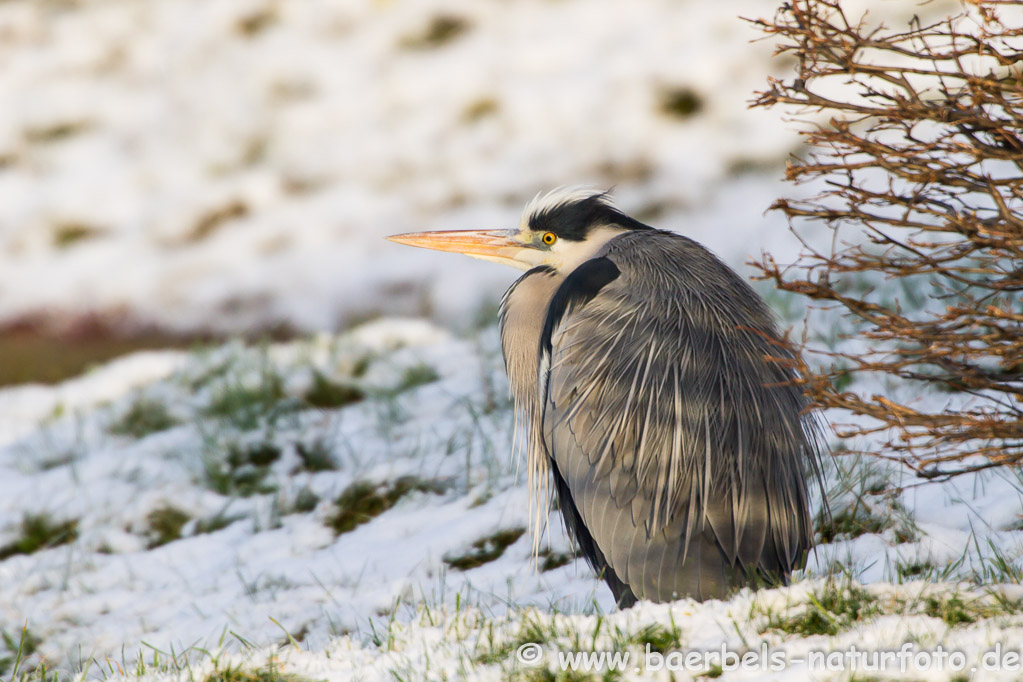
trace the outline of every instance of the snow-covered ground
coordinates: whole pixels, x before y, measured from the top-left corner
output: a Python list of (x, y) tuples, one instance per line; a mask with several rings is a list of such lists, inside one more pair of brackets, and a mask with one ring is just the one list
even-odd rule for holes
[[(559, 521), (552, 523), (537, 567), (527, 532), (528, 495), (513, 452), (512, 421), (494, 326), (458, 338), (425, 320), (386, 319), (334, 336), (262, 348), (230, 344), (192, 353), (150, 353), (130, 356), (60, 386), (11, 388), (0, 393), (7, 420), (0, 443), (0, 566), (0, 673), (10, 672), (23, 625), (30, 651), (23, 664), (87, 671), (92, 676), (132, 672), (141, 657), (149, 676), (186, 665), (193, 676), (235, 665), (254, 670), (267, 667), (315, 679), (431, 679), (464, 676), (496, 679), (516, 671), (515, 649), (536, 639), (556, 667), (555, 649), (635, 650), (656, 635), (686, 649), (779, 650), (794, 661), (813, 651), (847, 647), (889, 649), (909, 641), (921, 650), (954, 649), (977, 659), (997, 642), (1017, 647), (1023, 632), (1023, 590), (996, 584), (1019, 581), (1023, 538), (1019, 481), (1007, 474), (988, 473), (952, 482), (871, 495), (900, 484), (897, 471), (845, 458), (828, 467), (835, 517), (821, 526), (821, 541), (803, 579), (794, 586), (700, 605), (687, 601), (614, 615), (611, 594), (572, 553)], [(793, 662), (771, 678), (804, 679), (807, 666)]]

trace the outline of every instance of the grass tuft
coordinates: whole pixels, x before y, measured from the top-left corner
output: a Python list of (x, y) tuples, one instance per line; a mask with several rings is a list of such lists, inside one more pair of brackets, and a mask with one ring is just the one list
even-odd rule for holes
[(104, 233), (102, 230), (87, 224), (75, 222), (68, 222), (55, 225), (53, 233), (53, 243), (59, 249), (64, 249), (72, 246), (80, 242), (100, 236)]
[(440, 377), (436, 370), (432, 367), (423, 363), (419, 363), (406, 369), (403, 374), (401, 381), (394, 393), (400, 393), (437, 381)]
[(280, 457), (282, 452), (280, 447), (271, 442), (260, 442), (247, 445), (231, 442), (225, 446), (209, 445), (203, 459), (206, 483), (209, 488), (222, 495), (247, 497), (258, 494), (273, 492), (276, 488), (265, 480), (270, 472), (270, 465)]
[(957, 594), (948, 599), (941, 599), (935, 596), (925, 598), (923, 612), (929, 616), (941, 619), (951, 628), (962, 624), (973, 624), (978, 618), (978, 614)]
[(703, 109), (704, 102), (701, 96), (691, 88), (682, 86), (663, 89), (660, 95), (660, 108), (662, 112), (674, 118), (685, 119), (695, 115)]
[(394, 506), (404, 497), (414, 492), (441, 494), (447, 489), (441, 482), (425, 480), (414, 476), (403, 476), (392, 482), (377, 484), (366, 481), (355, 481), (335, 501), (336, 511), (327, 519), (327, 524), (338, 535), (346, 533), (382, 514)]
[(147, 535), (149, 539), (147, 547), (152, 549), (169, 543), (181, 539), (182, 535), (182, 530), (191, 518), (189, 514), (177, 508), (170, 506), (164, 506), (153, 510), (147, 516)]
[(698, 674), (696, 677), (704, 677), (708, 678), (713, 679), (720, 677), (723, 673), (723, 669), (720, 665), (712, 664), (706, 672)]
[[(493, 115), (498, 111), (498, 104), (495, 99), (488, 97), (484, 97), (474, 101), (465, 108), (462, 115), (463, 120), (468, 123), (472, 123)], [(487, 319), (488, 324), (495, 317), (491, 317)]]
[(237, 378), (227, 380), (214, 390), (212, 398), (204, 411), (205, 416), (227, 420), (242, 430), (250, 430), (256, 428), (263, 420), (273, 416), (280, 411), (280, 405), (286, 398), (282, 377), (272, 368), (263, 367), (258, 380), (255, 384), (244, 383)]
[(432, 18), (427, 26), (419, 33), (405, 37), (401, 42), (401, 46), (407, 49), (421, 50), (434, 49), (447, 45), (462, 35), (469, 29), (470, 25), (468, 21), (461, 17), (449, 14), (438, 14)]
[(908, 610), (939, 619), (951, 628), (961, 625), (969, 625), (981, 620), (1003, 616), (1018, 616), (1023, 610), (1023, 600), (1010, 599), (995, 592), (982, 596), (966, 598), (957, 593), (932, 594), (923, 599), (922, 604), (908, 604)]
[(540, 563), (540, 572), (546, 572), (557, 569), (570, 563), (576, 559), (578, 555), (571, 553), (556, 552), (548, 548), (546, 548), (539, 552), (539, 556), (542, 560)]
[(119, 419), (110, 425), (109, 429), (111, 433), (130, 436), (136, 438), (141, 438), (148, 435), (166, 430), (178, 425), (178, 421), (170, 414), (167, 408), (163, 403), (148, 398), (138, 398), (131, 406)]
[(87, 131), (91, 126), (90, 122), (84, 120), (78, 121), (69, 120), (42, 126), (30, 128), (25, 131), (25, 137), (28, 142), (36, 144), (43, 144), (54, 143), (63, 141)]
[(252, 38), (267, 30), (279, 21), (279, 17), (273, 7), (264, 7), (257, 10), (238, 19), (235, 25), (237, 32), (247, 38)]
[[(476, 656), (476, 662), (487, 665), (506, 662), (523, 644), (535, 643), (543, 645), (557, 640), (559, 633), (553, 623), (546, 624), (539, 618), (526, 614), (523, 619), (516, 635), (506, 641), (495, 641), (493, 631), (485, 632), (481, 638), (482, 652)], [(541, 672), (547, 669), (540, 667)]]
[(455, 556), (445, 556), (443, 560), (450, 567), (463, 571), (469, 570), (491, 562), (501, 557), (506, 549), (517, 541), (525, 532), (525, 528), (517, 527), (501, 530), (493, 534), (474, 541), (470, 550), (464, 554)]
[(337, 408), (360, 402), (366, 396), (363, 390), (355, 386), (348, 384), (333, 382), (318, 371), (314, 371), (313, 378), (313, 384), (303, 397), (306, 403), (314, 407), (323, 408)]
[(895, 515), (901, 510), (897, 502), (893, 502), (893, 508), (890, 513), (882, 516), (866, 505), (862, 499), (858, 499), (855, 505), (844, 509), (828, 517), (818, 517), (815, 530), (819, 535), (819, 543), (829, 543), (839, 540), (849, 540), (865, 534), (880, 534), (890, 529), (894, 531), (896, 543), (912, 542), (915, 538), (914, 529)]
[(194, 535), (208, 534), (213, 533), (227, 527), (236, 522), (244, 519), (244, 515), (231, 515), (223, 511), (207, 518), (197, 520), (194, 530)]
[(204, 678), (202, 682), (312, 682), (311, 679), (296, 674), (281, 672), (273, 663), (255, 670), (247, 670), (239, 666), (229, 666), (215, 670)]
[(830, 513), (819, 515), (814, 524), (819, 543), (829, 543), (839, 540), (850, 540), (865, 534), (880, 534), (890, 531), (897, 543), (912, 542), (919, 533), (911, 515), (901, 504), (890, 480), (891, 472), (869, 459), (862, 456), (831, 457), (829, 464), (834, 467), (833, 484), (828, 492), (831, 507)]
[(317, 494), (307, 487), (302, 487), (296, 495), (291, 508), (296, 513), (308, 513), (314, 511), (321, 499)]
[(318, 438), (309, 443), (298, 441), (295, 446), (296, 453), (301, 461), (301, 470), (313, 473), (338, 470), (338, 463), (326, 441), (322, 438)]
[(213, 209), (204, 214), (199, 218), (186, 237), (186, 241), (193, 243), (202, 241), (208, 238), (226, 223), (249, 216), (250, 210), (247, 204), (240, 200), (233, 200), (222, 206)]
[(876, 598), (860, 587), (851, 584), (843, 586), (829, 583), (823, 588), (810, 595), (809, 600), (802, 611), (794, 614), (769, 612), (766, 626), (761, 631), (775, 630), (794, 635), (806, 636), (821, 635), (833, 636), (851, 627), (854, 623), (868, 619), (880, 612)]
[(653, 623), (645, 626), (638, 631), (630, 634), (617, 648), (622, 649), (629, 645), (637, 645), (645, 651), (648, 645), (651, 651), (655, 651), (663, 654), (675, 650), (682, 649), (681, 630), (673, 624), (670, 628), (662, 624)]
[(896, 567), (896, 572), (900, 581), (913, 579), (931, 576), (935, 574), (937, 568), (933, 563), (926, 561), (912, 561), (907, 563), (899, 563)]
[(25, 514), (21, 523), (20, 537), (11, 543), (0, 547), (0, 560), (19, 554), (25, 555), (32, 554), (38, 551), (71, 543), (78, 538), (78, 519), (56, 522), (46, 512), (39, 514)]
[(851, 507), (834, 514), (829, 518), (819, 518), (816, 530), (820, 535), (820, 543), (830, 543), (838, 539), (852, 539), (865, 534), (878, 534), (884, 531), (887, 527), (884, 519), (864, 512), (862, 507)]

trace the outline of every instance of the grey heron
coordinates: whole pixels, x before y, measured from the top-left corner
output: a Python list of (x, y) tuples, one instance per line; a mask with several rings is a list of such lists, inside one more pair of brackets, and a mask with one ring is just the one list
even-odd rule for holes
[[(781, 342), (768, 307), (748, 283), (704, 247), (689, 238), (648, 226), (620, 211), (605, 193), (561, 188), (529, 202), (518, 228), (507, 230), (467, 230), (410, 233), (388, 237), (397, 243), (459, 253), (527, 270), (503, 296), (500, 314), (502, 347), (514, 404), (528, 426), (530, 489), (544, 505), (552, 487), (571, 538), (623, 608), (641, 599), (663, 602), (683, 597), (717, 598), (742, 585), (785, 582), (804, 561), (813, 537), (808, 497), (809, 473), (819, 471), (816, 429), (790, 363), (791, 353)], [(534, 528), (534, 542), (540, 530), (541, 513)]]

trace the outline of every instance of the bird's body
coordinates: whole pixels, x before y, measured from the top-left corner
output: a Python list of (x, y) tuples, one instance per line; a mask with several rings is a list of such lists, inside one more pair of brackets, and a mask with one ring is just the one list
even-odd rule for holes
[(480, 233), (492, 242), (470, 245), (456, 233), (422, 233), (397, 240), (427, 247), (425, 235), (447, 235), (444, 248), (530, 268), (506, 293), (501, 306), (502, 345), (514, 402), (529, 429), (530, 487), (540, 495), (551, 486), (571, 537), (623, 607), (641, 599), (661, 602), (683, 597), (716, 598), (741, 585), (783, 582), (803, 561), (812, 541), (806, 470), (816, 464), (816, 443), (804, 400), (766, 305), (747, 283), (703, 247), (686, 237), (650, 228), (620, 213), (601, 193), (563, 192), (543, 196), (528, 206), (519, 231)]

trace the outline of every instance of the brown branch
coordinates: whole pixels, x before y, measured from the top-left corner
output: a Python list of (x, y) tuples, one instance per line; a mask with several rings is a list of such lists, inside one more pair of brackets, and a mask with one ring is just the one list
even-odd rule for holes
[[(818, 182), (819, 194), (807, 199), (777, 201), (773, 208), (786, 214), (805, 248), (796, 263), (782, 267), (768, 253), (752, 263), (762, 279), (772, 280), (777, 288), (819, 303), (809, 308), (806, 329), (832, 328), (838, 311), (847, 330), (803, 338), (797, 361), (803, 388), (816, 406), (856, 416), (855, 422), (836, 429), (841, 436), (880, 436), (882, 448), (875, 456), (898, 459), (925, 480), (1023, 463), (1023, 227), (1023, 29), (1002, 22), (996, 0), (973, 0), (962, 16), (896, 31), (847, 16), (839, 0), (791, 0), (774, 19), (753, 22), (778, 42), (776, 53), (791, 53), (799, 60), (792, 80), (771, 80), (752, 106), (783, 106), (826, 115), (803, 132), (811, 151), (806, 159), (789, 162), (785, 178), (794, 183)], [(888, 396), (857, 390), (856, 378), (881, 377), (897, 390)], [(832, 231), (830, 252), (815, 247), (821, 231)], [(820, 364), (810, 368), (802, 357), (815, 357)]]

